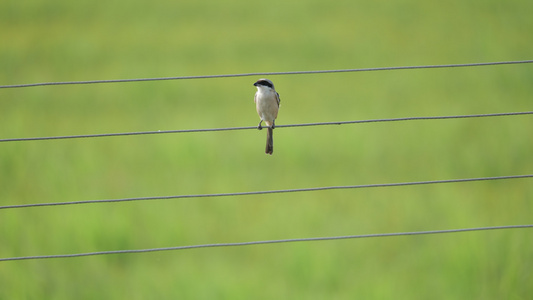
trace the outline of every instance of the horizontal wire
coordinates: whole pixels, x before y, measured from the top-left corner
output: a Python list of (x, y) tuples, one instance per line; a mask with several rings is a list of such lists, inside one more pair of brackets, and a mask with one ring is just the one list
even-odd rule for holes
[(225, 193), (201, 194), (145, 197), (114, 199), (90, 200), (86, 200), (67, 202), (41, 203), (12, 205), (0, 206), (0, 210), (5, 209), (39, 207), (49, 206), (70, 205), (97, 203), (112, 203), (134, 201), (159, 200), (172, 199), (197, 198), (215, 197), (236, 196), (285, 193), (298, 192), (320, 191), (327, 190), (347, 189), (368, 188), (389, 187), (406, 186), (435, 184), (469, 182), (495, 180), (510, 179), (533, 178), (533, 174), (526, 175), (515, 175), (507, 176), (487, 177), (445, 180), (423, 181), (396, 183), (373, 184), (357, 185), (335, 186), (309, 188), (287, 189), (280, 190), (258, 191), (245, 192)]
[[(165, 130), (136, 132), (116, 133), (95, 134), (77, 135), (42, 137), (16, 138), (0, 139), (0, 142), (14, 142), (27, 141), (50, 140), (86, 138), (109, 137), (121, 136), (144, 135), (158, 134), (181, 133), (208, 132), (242, 130), (257, 129), (257, 126), (248, 126), (246, 127), (234, 127), (222, 128), (200, 129), (172, 130)], [(320, 126), (327, 125), (334, 125), (355, 124), (381, 122), (409, 121), (420, 120), (439, 120), (452, 119), (469, 118), (492, 117), (505, 116), (528, 115), (533, 114), (533, 111), (528, 111), (524, 112), (516, 112), (502, 113), (482, 114), (443, 116), (415, 117), (394, 118), (363, 120), (348, 121), (326, 122), (310, 123), (298, 124), (276, 125), (276, 128), (293, 127)]]
[(271, 72), (244, 73), (236, 74), (209, 75), (189, 76), (166, 77), (152, 78), (125, 79), (105, 80), (77, 81), (53, 82), (6, 85), (0, 85), (0, 88), (17, 88), (41, 86), (60, 85), (74, 85), (89, 84), (110, 83), (133, 82), (158, 81), (171, 80), (197, 79), (218, 78), (256, 76), (284, 75), (307, 74), (339, 73), (348, 72), (382, 71), (389, 70), (429, 69), (440, 68), (466, 67), (487, 66), (517, 64), (533, 63), (533, 60), (523, 60), (519, 61), (507, 61), (478, 63), (456, 64), (433, 65), (413, 66), (385, 67), (367, 68), (345, 69), (324, 70), (306, 71)]
[(325, 241), (351, 239), (406, 236), (423, 235), (433, 234), (454, 233), (493, 230), (512, 229), (533, 228), (533, 223), (526, 225), (516, 225), (498, 226), (456, 229), (408, 232), (388, 233), (376, 234), (354, 235), (326, 237), (302, 238), (287, 239), (229, 243), (220, 243), (196, 245), (171, 247), (154, 248), (148, 249), (126, 250), (103, 251), (73, 254), (53, 255), (25, 256), (18, 257), (0, 258), (0, 262), (5, 261), (12, 261), (38, 259), (63, 258), (68, 258), (90, 256), (116, 254), (141, 253), (164, 251), (194, 249), (203, 248), (226, 247), (260, 245), (285, 243), (302, 242)]

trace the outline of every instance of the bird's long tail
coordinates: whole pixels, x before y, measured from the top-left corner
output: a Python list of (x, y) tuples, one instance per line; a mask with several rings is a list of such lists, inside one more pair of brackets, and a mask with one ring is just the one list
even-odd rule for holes
[(273, 151), (273, 129), (270, 127), (268, 127), (267, 136), (266, 148), (265, 153), (268, 154), (272, 155)]

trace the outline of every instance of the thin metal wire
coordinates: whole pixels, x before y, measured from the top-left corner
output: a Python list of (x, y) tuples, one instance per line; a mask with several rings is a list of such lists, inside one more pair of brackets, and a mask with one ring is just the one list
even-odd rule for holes
[[(321, 126), (326, 125), (334, 125), (357, 124), (365, 123), (386, 122), (408, 121), (425, 120), (442, 120), (451, 119), (470, 118), (491, 117), (506, 116), (529, 115), (533, 114), (533, 111), (527, 111), (525, 112), (515, 112), (503, 113), (481, 114), (463, 115), (447, 116), (412, 117), (397, 118), (379, 119), (330, 122), (306, 123), (300, 124), (276, 125), (276, 128), (293, 127)], [(14, 142), (27, 141), (50, 140), (86, 138), (108, 137), (121, 136), (144, 135), (158, 134), (181, 133), (206, 132), (224, 131), (243, 130), (257, 129), (257, 126), (249, 126), (245, 127), (232, 127), (224, 128), (198, 129), (154, 131), (115, 133), (97, 134), (77, 135), (42, 137), (16, 138), (0, 139), (0, 142)]]
[(127, 198), (117, 199), (87, 200), (67, 202), (42, 203), (26, 204), (0, 206), (0, 210), (5, 209), (39, 207), (49, 206), (70, 205), (97, 203), (112, 203), (134, 201), (159, 200), (172, 199), (197, 198), (216, 197), (237, 196), (286, 193), (297, 192), (322, 191), (327, 190), (348, 189), (367, 188), (390, 187), (435, 184), (469, 182), (495, 180), (510, 179), (533, 178), (533, 174), (526, 175), (517, 175), (505, 176), (487, 177), (460, 179), (423, 181), (396, 183), (373, 184), (357, 185), (337, 186), (306, 188), (276, 190), (227, 193), (201, 194), (146, 197)]
[(40, 86), (61, 85), (72, 85), (89, 84), (110, 83), (133, 82), (156, 81), (173, 80), (196, 79), (219, 78), (257, 76), (287, 75), (304, 74), (315, 74), (332, 73), (355, 72), (378, 71), (400, 70), (421, 69), (448, 68), (465, 67), (488, 66), (501, 65), (518, 64), (533, 63), (533, 60), (522, 60), (520, 61), (507, 61), (478, 63), (456, 64), (435, 65), (413, 66), (386, 67), (368, 68), (344, 69), (326, 70), (304, 71), (274, 72), (243, 73), (237, 74), (209, 75), (189, 76), (166, 77), (152, 78), (125, 79), (105, 80), (77, 81), (53, 82), (24, 84), (4, 85), (0, 85), (0, 88), (19, 88)]
[(0, 262), (7, 261), (13, 261), (37, 259), (64, 258), (68, 258), (89, 256), (118, 254), (141, 253), (164, 251), (180, 250), (204, 248), (225, 247), (245, 246), (300, 242), (308, 242), (325, 241), (349, 239), (395, 237), (402, 236), (426, 235), (431, 234), (456, 233), (477, 231), (513, 229), (533, 228), (533, 223), (526, 225), (515, 225), (499, 226), (457, 229), (424, 231), (389, 233), (376, 234), (354, 235), (327, 237), (301, 238), (274, 240), (230, 243), (222, 243), (195, 245), (186, 246), (168, 247), (145, 249), (104, 251), (72, 254), (46, 255), (0, 258)]

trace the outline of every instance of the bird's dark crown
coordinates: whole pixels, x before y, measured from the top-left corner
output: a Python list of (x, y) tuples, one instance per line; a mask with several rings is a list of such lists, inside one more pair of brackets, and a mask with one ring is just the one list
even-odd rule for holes
[(273, 88), (273, 85), (271, 81), (263, 79), (261, 79), (254, 83), (254, 86), (261, 85), (266, 86), (272, 88)]

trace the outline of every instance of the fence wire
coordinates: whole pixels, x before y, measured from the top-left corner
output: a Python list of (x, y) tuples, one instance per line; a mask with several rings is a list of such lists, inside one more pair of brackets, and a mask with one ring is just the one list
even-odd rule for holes
[[(27, 256), (0, 258), (0, 262), (56, 258), (67, 258), (102, 255), (136, 253), (220, 247), (229, 247), (299, 242), (306, 242), (381, 237), (405, 236), (478, 231), (509, 229), (532, 228), (533, 225), (510, 225), (501, 226), (440, 230), (375, 234), (322, 237), (227, 243), (208, 244), (184, 246), (145, 249), (104, 251), (70, 254)], [(395, 183), (337, 186), (248, 192), (226, 193), (145, 197), (64, 202), (27, 204), (0, 206), (0, 209), (39, 207), (50, 206), (97, 203), (110, 203), (132, 201), (195, 198), (252, 195), (344, 189), (388, 187), (480, 181), (508, 179), (533, 178), (533, 174), (519, 175), (458, 179)], [(517, 64), (533, 63), (532, 59), (521, 61), (506, 61), (481, 63), (435, 65), (370, 68), (306, 71), (276, 72), (250, 73), (215, 75), (187, 76), (150, 78), (105, 80), (52, 82), (6, 85), (0, 85), (0, 89), (5, 88), (18, 88), (57, 85), (68, 85), (110, 83), (173, 80), (219, 78), (253, 76), (333, 73), (395, 70), (424, 69), (487, 66)], [(349, 121), (278, 125), (276, 128), (367, 123), (421, 120), (435, 120), (486, 117), (521, 115), (531, 115), (533, 111), (520, 112), (446, 116), (397, 118)], [(204, 129), (154, 131), (119, 133), (43, 137), (0, 139), (0, 142), (5, 142), (85, 138), (170, 133), (205, 132), (256, 129), (256, 125), (249, 127), (239, 127)]]
[[(200, 129), (170, 130), (164, 130), (136, 132), (116, 133), (93, 134), (79, 135), (56, 136), (42, 137), (14, 138), (0, 139), (0, 142), (17, 142), (30, 141), (51, 140), (70, 139), (87, 138), (110, 137), (123, 136), (146, 135), (161, 134), (182, 133), (210, 132), (244, 130), (257, 129), (257, 126), (248, 126), (246, 127), (232, 127), (222, 128)], [(359, 124), (365, 123), (388, 122), (427, 120), (441, 120), (454, 119), (471, 118), (492, 117), (507, 116), (532, 115), (533, 111), (528, 111), (524, 112), (515, 112), (501, 113), (481, 114), (442, 116), (410, 117), (398, 118), (377, 119), (365, 120), (326, 122), (296, 124), (280, 125), (276, 125), (276, 128), (301, 127), (315, 126), (334, 125)]]
[(366, 68), (344, 69), (325, 70), (305, 71), (271, 72), (242, 73), (238, 74), (207, 75), (191, 76), (162, 77), (156, 78), (121, 79), (109, 80), (70, 81), (56, 82), (33, 83), (27, 84), (0, 85), (0, 89), (5, 88), (20, 88), (41, 86), (62, 85), (73, 85), (90, 84), (113, 83), (138, 82), (175, 80), (194, 79), (222, 78), (235, 77), (260, 76), (286, 75), (305, 74), (343, 73), (350, 72), (386, 71), (397, 70), (429, 69), (442, 68), (472, 67), (501, 65), (520, 64), (533, 63), (533, 60), (523, 60), (519, 61), (508, 61), (477, 63), (455, 64), (432, 65), (412, 66), (386, 67)]
[(514, 175), (508, 176), (486, 177), (459, 179), (423, 181), (396, 183), (372, 184), (357, 185), (337, 186), (306, 188), (263, 191), (240, 192), (232, 193), (197, 194), (191, 195), (181, 195), (165, 196), (145, 197), (127, 198), (117, 199), (87, 200), (68, 202), (40, 203), (0, 206), (0, 209), (9, 209), (67, 205), (72, 205), (96, 203), (109, 203), (156, 200), (195, 198), (220, 197), (235, 196), (274, 194), (299, 192), (320, 191), (329, 190), (366, 188), (391, 187), (421, 185), (468, 182), (510, 179), (515, 179), (532, 178), (533, 174), (526, 175)]
[(390, 237), (407, 236), (452, 233), (493, 230), (514, 229), (532, 228), (533, 224), (525, 225), (513, 225), (471, 228), (440, 230), (390, 233), (340, 236), (305, 238), (300, 238), (275, 240), (244, 242), (228, 243), (222, 243), (195, 245), (186, 246), (168, 247), (146, 249), (105, 251), (71, 254), (49, 255), (28, 256), (0, 258), (0, 262), (10, 261), (45, 259), (58, 258), (69, 258), (91, 256), (116, 254), (143, 253), (163, 251), (180, 250), (205, 248), (226, 247), (246, 246), (284, 243), (305, 242), (337, 240), (384, 237)]

